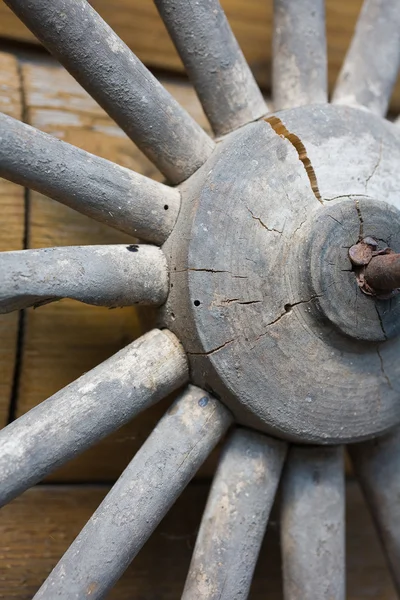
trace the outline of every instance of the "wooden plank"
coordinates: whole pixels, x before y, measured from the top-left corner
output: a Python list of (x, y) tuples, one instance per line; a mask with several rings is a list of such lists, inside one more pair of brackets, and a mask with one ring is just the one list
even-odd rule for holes
[[(116, 0), (111, 3), (106, 0), (91, 0), (91, 3), (120, 36), (147, 65), (170, 70), (183, 71), (183, 66), (168, 36), (164, 26), (151, 0)], [(247, 59), (259, 83), (264, 87), (269, 88), (272, 41), (272, 0), (220, 0)], [(361, 5), (363, 0), (326, 0), (326, 8), (330, 90), (332, 89), (350, 41)], [(0, 36), (31, 42), (35, 40), (31, 33), (24, 27), (5, 5), (3, 0), (0, 0)], [(400, 82), (398, 82), (392, 101), (391, 108), (397, 112), (400, 108)]]
[[(24, 238), (24, 190), (19, 186), (0, 178), (0, 209), (1, 213), (0, 226), (0, 251), (9, 250), (17, 250), (23, 248)], [(19, 317), (18, 313), (1, 315), (0, 320), (0, 427), (7, 423), (15, 370)], [(18, 63), (15, 57), (9, 54), (0, 52), (0, 111), (16, 118), (22, 119), (22, 104), (21, 89)]]
[[(2, 541), (0, 552), (0, 597), (9, 599), (29, 600), (104, 497), (107, 487), (59, 486), (37, 486), (2, 509), (2, 518), (0, 522), (0, 537)], [(181, 595), (209, 486), (192, 482), (160, 525), (109, 596), (110, 600), (127, 600), (133, 598), (156, 598), (160, 600), (174, 600)], [(396, 597), (372, 523), (356, 484), (352, 482), (347, 486), (347, 574), (348, 600), (362, 600), (370, 597), (376, 600), (395, 600)], [(279, 548), (279, 530), (276, 515), (272, 517), (262, 548), (250, 594), (250, 600), (281, 600), (282, 594)]]
[[(62, 301), (26, 311), (23, 349), (17, 408), (17, 417), (22, 414), (110, 356), (149, 328), (153, 313), (145, 309), (128, 308), (113, 310), (89, 306), (70, 300)], [(42, 63), (24, 62), (22, 68), (27, 121), (40, 129), (93, 153), (160, 180), (162, 176), (149, 161), (73, 79), (66, 71), (51, 60)], [(146, 438), (168, 406), (168, 400), (141, 414), (137, 419), (55, 473), (50, 479), (58, 481), (111, 481), (117, 477)], [(31, 248), (84, 244), (132, 243), (132, 239), (106, 226), (95, 222), (35, 192), (29, 192), (30, 203), (28, 233), (28, 243)], [(188, 86), (166, 81), (167, 87), (203, 125), (207, 126), (206, 120), (192, 88)]]

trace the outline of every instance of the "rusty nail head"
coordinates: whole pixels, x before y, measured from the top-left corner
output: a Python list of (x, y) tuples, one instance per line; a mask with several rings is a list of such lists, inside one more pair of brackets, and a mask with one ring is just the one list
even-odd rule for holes
[(350, 247), (348, 254), (361, 291), (368, 295), (377, 297), (379, 299), (386, 299), (391, 297), (399, 292), (398, 288), (391, 290), (376, 290), (368, 282), (366, 276), (366, 272), (368, 265), (372, 259), (380, 255), (395, 254), (388, 246), (378, 251), (378, 243), (373, 237), (367, 237)]

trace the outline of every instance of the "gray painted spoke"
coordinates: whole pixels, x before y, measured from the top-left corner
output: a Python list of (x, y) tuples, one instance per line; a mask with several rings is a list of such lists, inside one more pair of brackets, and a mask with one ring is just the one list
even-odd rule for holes
[(328, 448), (292, 447), (288, 457), (288, 462), (283, 479), (281, 527), (281, 541), (283, 562), (284, 600), (345, 600), (345, 496), (343, 452), (341, 447)]
[(376, 114), (384, 116), (387, 110), (391, 94), (397, 77), (400, 60), (400, 8), (398, 0), (365, 0), (363, 5), (352, 41), (339, 76), (333, 95), (332, 103), (360, 106), (370, 110)]
[(400, 429), (393, 432), (383, 437), (363, 443), (348, 446), (348, 448), (356, 475), (360, 483), (374, 520), (385, 551), (397, 591), (400, 596), (400, 505), (399, 501), (400, 495)]
[(186, 382), (188, 378), (187, 362), (183, 349), (175, 336), (167, 330), (153, 330), (131, 344), (0, 431), (0, 506), (11, 500), (54, 470), (133, 418), (137, 414), (166, 396)]
[(170, 233), (175, 223), (180, 208), (180, 193), (177, 189), (166, 186), (102, 158), (98, 157), (53, 137), (0, 112), (0, 176), (44, 194), (94, 219), (127, 233), (158, 244), (163, 243)]
[(205, 111), (215, 133), (221, 135), (237, 128), (266, 114), (268, 110), (261, 93), (239, 46), (218, 0), (204, 0), (198, 3), (186, 0), (154, 0), (196, 90)]
[(182, 600), (245, 600), (249, 592), (255, 566), (278, 484), (286, 452), (286, 444), (257, 433), (240, 429), (234, 432), (225, 447), (211, 489), (202, 521), (183, 594)]
[(223, 405), (198, 388), (190, 386), (165, 415), (119, 479), (35, 596), (35, 600), (84, 598), (91, 591), (90, 598), (96, 599), (103, 598), (125, 570), (231, 423), (232, 417)]
[(0, 253), (0, 314), (63, 298), (72, 298), (89, 304), (112, 307), (128, 306), (136, 303), (158, 306), (165, 302), (168, 292), (168, 271), (166, 259), (161, 249), (150, 245), (111, 245), (107, 246), (92, 246), (60, 247)]
[(273, 56), (272, 67), (274, 109), (279, 110), (308, 104), (327, 103), (327, 93), (327, 57), (325, 15), (325, 0), (274, 0)]
[(214, 144), (201, 128), (173, 98), (104, 21), (86, 0), (6, 0), (6, 3), (45, 46), (107, 112), (171, 182), (178, 183), (187, 178), (202, 165), (213, 150)]

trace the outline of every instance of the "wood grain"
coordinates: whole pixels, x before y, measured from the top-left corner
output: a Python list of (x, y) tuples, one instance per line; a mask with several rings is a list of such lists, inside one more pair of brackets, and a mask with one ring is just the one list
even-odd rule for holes
[[(58, 486), (40, 486), (32, 489), (3, 509), (0, 524), (0, 537), (2, 541), (0, 552), (0, 597), (17, 600), (30, 600), (45, 578), (107, 493), (108, 487)], [(155, 532), (109, 596), (110, 600), (127, 600), (133, 598), (165, 600), (174, 600), (181, 595), (208, 490), (207, 484), (191, 483)], [(373, 526), (356, 484), (350, 483), (347, 487), (347, 600), (397, 600)], [(276, 511), (272, 516), (262, 548), (250, 594), (250, 600), (281, 600), (282, 594), (279, 548), (279, 530)]]
[[(150, 310), (134, 308), (109, 310), (105, 308), (87, 306), (71, 300), (64, 300), (38, 308), (26, 310), (16, 415), (19, 416), (110, 356), (148, 329), (154, 319)], [(42, 62), (25, 62), (21, 65), (27, 122), (53, 135), (86, 150), (161, 181), (162, 176), (148, 160), (63, 68), (50, 59)], [(95, 222), (35, 192), (29, 192), (28, 247), (35, 248), (81, 244), (98, 244), (131, 243), (133, 239), (106, 226)], [(171, 400), (166, 400), (147, 411), (136, 420), (68, 464), (52, 476), (52, 480), (77, 481), (111, 481), (117, 478), (163, 414)], [(194, 92), (190, 86), (167, 80), (166, 86), (201, 124), (209, 130), (207, 122)], [(8, 342), (5, 353), (8, 361), (14, 360), (15, 350)], [(209, 473), (216, 459), (212, 458), (203, 469), (202, 473)], [(4, 238), (4, 250), (14, 249), (8, 238)], [(4, 392), (4, 405), (8, 405), (10, 394), (8, 387)], [(23, 215), (18, 217), (18, 225), (23, 228)], [(23, 196), (23, 189), (13, 185), (15, 190)]]
[[(183, 72), (183, 66), (168, 36), (165, 28), (151, 0), (116, 0), (111, 3), (106, 0), (91, 0), (91, 4), (113, 28), (118, 34), (148, 66)], [(271, 79), (270, 70), (272, 43), (272, 8), (273, 0), (220, 0), (226, 12), (234, 32), (256, 78), (263, 87), (269, 88)], [(329, 70), (329, 84), (332, 89), (350, 41), (363, 0), (326, 0), (326, 9)], [(0, 35), (8, 38), (33, 42), (35, 38), (0, 0)], [(400, 82), (398, 82), (392, 101), (391, 108), (397, 112), (400, 108)]]
[[(23, 248), (24, 236), (24, 188), (0, 178), (0, 209), (1, 213), (0, 226), (0, 251), (11, 250), (18, 250)], [(18, 313), (1, 315), (0, 320), (0, 427), (7, 423), (15, 369), (19, 317)], [(22, 103), (18, 61), (12, 55), (5, 53), (0, 53), (0, 111), (18, 119), (22, 119)]]

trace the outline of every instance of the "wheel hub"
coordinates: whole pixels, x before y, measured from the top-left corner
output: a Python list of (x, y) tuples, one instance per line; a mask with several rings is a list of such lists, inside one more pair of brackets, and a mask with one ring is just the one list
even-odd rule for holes
[(178, 334), (189, 354), (193, 380), (226, 401), (240, 422), (280, 436), (304, 442), (333, 443), (362, 439), (385, 431), (400, 420), (400, 366), (396, 356), (399, 347), (400, 299), (378, 300), (361, 293), (349, 256), (349, 248), (368, 235), (399, 252), (400, 248), (400, 217), (398, 198), (400, 175), (393, 166), (400, 157), (400, 138), (390, 123), (359, 110), (326, 105), (284, 111), (269, 119), (253, 123), (226, 137), (203, 168), (182, 186), (183, 207), (176, 226), (164, 249), (171, 259), (171, 292), (164, 311), (165, 324)]

